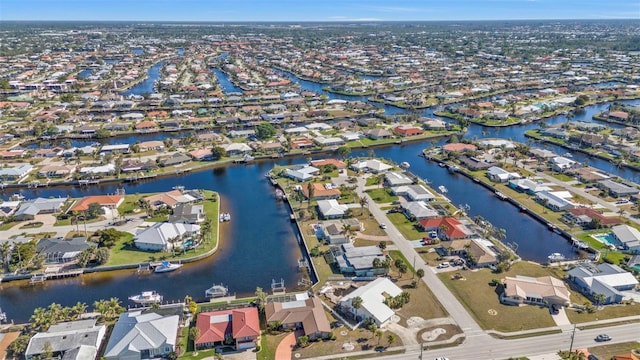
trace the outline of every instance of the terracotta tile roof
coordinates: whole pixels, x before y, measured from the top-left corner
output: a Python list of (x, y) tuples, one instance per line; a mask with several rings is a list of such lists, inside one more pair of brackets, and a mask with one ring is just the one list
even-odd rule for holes
[[(323, 183), (311, 183), (313, 191), (313, 198), (332, 197), (339, 197), (341, 194), (340, 190), (336, 189), (326, 189)], [(309, 198), (309, 190), (306, 184), (302, 186), (302, 191), (305, 197)]]
[(320, 167), (326, 165), (333, 165), (337, 167), (338, 169), (342, 169), (346, 168), (346, 164), (342, 161), (335, 159), (320, 159), (322, 160), (317, 160), (311, 161), (311, 165), (315, 167)]
[(234, 339), (248, 337), (256, 337), (260, 335), (260, 326), (257, 308), (252, 307), (247, 308), (201, 313), (197, 315), (196, 327), (200, 330), (200, 337), (196, 340), (196, 344), (219, 342), (224, 341), (226, 334), (230, 334)]
[(124, 195), (100, 195), (98, 196), (89, 196), (85, 197), (79, 201), (72, 207), (70, 211), (86, 211), (89, 207), (90, 204), (95, 203), (99, 204), (102, 206), (113, 206), (111, 207), (119, 206), (124, 199)]
[(458, 143), (451, 143), (443, 146), (442, 147), (443, 150), (453, 152), (469, 150), (474, 151), (478, 148), (476, 146), (472, 144)]

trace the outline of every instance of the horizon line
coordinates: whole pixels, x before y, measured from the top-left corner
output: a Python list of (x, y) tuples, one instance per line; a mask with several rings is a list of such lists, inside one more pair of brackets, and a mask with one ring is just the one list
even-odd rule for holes
[(465, 19), (413, 20), (394, 20), (372, 19), (353, 19), (301, 20), (199, 20), (143, 20), (123, 19), (119, 20), (115, 19), (102, 20), (90, 19), (88, 20), (72, 19), (5, 19), (1, 21), (5, 23), (10, 22), (94, 22), (98, 23), (113, 22), (125, 22), (134, 23), (139, 22), (162, 23), (197, 23), (220, 24), (255, 23), (399, 23), (422, 22), (484, 22), (507, 21), (630, 21), (636, 21), (637, 19), (631, 17), (629, 18), (542, 18), (520, 19)]

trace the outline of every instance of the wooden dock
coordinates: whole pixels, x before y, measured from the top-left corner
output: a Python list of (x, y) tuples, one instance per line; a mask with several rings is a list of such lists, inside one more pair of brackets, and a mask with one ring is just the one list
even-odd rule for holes
[(79, 276), (84, 273), (84, 269), (76, 269), (64, 271), (60, 271), (60, 268), (47, 268), (44, 273), (35, 274), (31, 277), (30, 282), (32, 284), (36, 284), (41, 283), (49, 279), (56, 279)]

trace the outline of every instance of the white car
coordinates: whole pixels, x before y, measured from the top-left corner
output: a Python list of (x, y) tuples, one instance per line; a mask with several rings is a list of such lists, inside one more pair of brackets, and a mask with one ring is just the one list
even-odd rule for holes
[(385, 223), (381, 223), (380, 226), (381, 229), (386, 229), (386, 227), (387, 227)]
[(448, 358), (444, 357), (438, 357), (433, 360), (448, 360)]
[(440, 264), (435, 268), (440, 269), (447, 268), (451, 265), (447, 262), (444, 262)]

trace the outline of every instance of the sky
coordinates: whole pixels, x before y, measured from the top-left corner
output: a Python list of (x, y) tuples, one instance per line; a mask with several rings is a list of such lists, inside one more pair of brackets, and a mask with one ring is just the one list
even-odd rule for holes
[(208, 21), (212, 22), (231, 21), (285, 21), (289, 22), (318, 21), (390, 21), (421, 20), (425, 21), (442, 20), (508, 20), (531, 19), (636, 19), (640, 20), (640, 0), (0, 0), (0, 20), (26, 20), (157, 21)]

